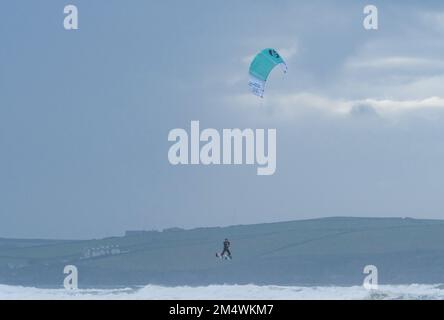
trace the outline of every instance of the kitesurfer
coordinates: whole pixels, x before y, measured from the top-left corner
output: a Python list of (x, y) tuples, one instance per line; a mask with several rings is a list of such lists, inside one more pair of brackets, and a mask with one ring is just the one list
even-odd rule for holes
[(230, 259), (232, 258), (231, 253), (229, 249), (230, 245), (230, 242), (226, 237), (223, 243), (223, 250), (221, 254), (221, 257), (224, 257), (224, 254), (228, 254), (227, 255)]

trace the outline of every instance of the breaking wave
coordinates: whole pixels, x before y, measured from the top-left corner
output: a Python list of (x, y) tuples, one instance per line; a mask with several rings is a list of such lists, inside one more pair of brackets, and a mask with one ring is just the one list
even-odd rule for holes
[(380, 285), (377, 290), (368, 290), (361, 286), (342, 287), (334, 286), (305, 287), (293, 286), (269, 286), (247, 285), (213, 285), (197, 287), (182, 286), (172, 287), (149, 285), (142, 287), (118, 289), (81, 289), (73, 291), (68, 291), (64, 289), (47, 289), (28, 287), (0, 285), (0, 299), (6, 300), (11, 299), (42, 299), (46, 300), (59, 299), (78, 299), (82, 300), (93, 299), (112, 299), (116, 300), (129, 299), (164, 299), (168, 300), (173, 299), (181, 300), (190, 299), (202, 300), (206, 299), (215, 300), (224, 300), (228, 299), (239, 300), (249, 299), (266, 300), (309, 300), (314, 299), (327, 300), (377, 300), (381, 299), (388, 300), (410, 300), (414, 299), (431, 300), (439, 300), (444, 299), (444, 285), (438, 284), (434, 285), (416, 284), (409, 285)]

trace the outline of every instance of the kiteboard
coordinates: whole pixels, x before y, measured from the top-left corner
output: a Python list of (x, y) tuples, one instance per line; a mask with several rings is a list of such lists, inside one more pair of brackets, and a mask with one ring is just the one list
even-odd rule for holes
[(216, 257), (222, 260), (230, 260), (233, 259), (226, 254), (222, 255), (221, 255), (218, 253), (216, 253)]

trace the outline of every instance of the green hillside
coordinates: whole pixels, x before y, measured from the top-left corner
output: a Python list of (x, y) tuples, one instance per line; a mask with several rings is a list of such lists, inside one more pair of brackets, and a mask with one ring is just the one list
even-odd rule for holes
[[(42, 286), (61, 286), (63, 279), (63, 267), (67, 264), (75, 264), (79, 271), (79, 282), (85, 286), (128, 286), (152, 283), (170, 285), (186, 284), (191, 285), (222, 283), (292, 284), (307, 285), (319, 284), (326, 285), (339, 285), (360, 284), (363, 278), (362, 271), (365, 265), (372, 264), (378, 266), (380, 283), (428, 283), (444, 282), (444, 276), (440, 269), (444, 264), (444, 221), (428, 220), (373, 218), (327, 218), (322, 219), (217, 228), (202, 228), (190, 230), (172, 230), (160, 232), (141, 232), (137, 234), (96, 240), (74, 241), (0, 239), (0, 283)], [(233, 261), (216, 260), (215, 253), (221, 251), (222, 241), (227, 237), (231, 240)]]

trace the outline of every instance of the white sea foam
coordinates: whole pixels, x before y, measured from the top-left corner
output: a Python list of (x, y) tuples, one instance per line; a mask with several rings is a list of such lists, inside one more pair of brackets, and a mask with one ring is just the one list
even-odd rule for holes
[(149, 285), (137, 288), (113, 289), (81, 289), (74, 291), (68, 291), (64, 289), (46, 289), (27, 287), (0, 285), (0, 299), (88, 299), (176, 299), (180, 300), (187, 299), (195, 299), (200, 300), (204, 299), (219, 300), (231, 299), (235, 300), (252, 299), (264, 300), (287, 299), (296, 300), (319, 299), (347, 300), (360, 299), (444, 299), (444, 285), (410, 284), (412, 285), (380, 285), (378, 290), (368, 290), (360, 286), (342, 287), (333, 286), (319, 287), (275, 286), (241, 285), (213, 285), (197, 287), (182, 286), (176, 287), (169, 287), (154, 285)]

